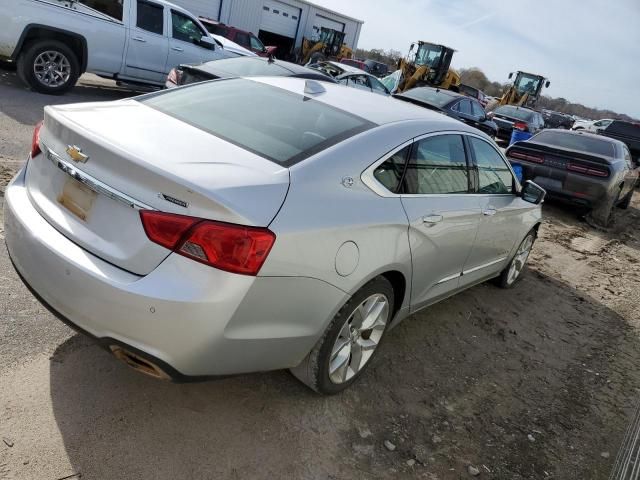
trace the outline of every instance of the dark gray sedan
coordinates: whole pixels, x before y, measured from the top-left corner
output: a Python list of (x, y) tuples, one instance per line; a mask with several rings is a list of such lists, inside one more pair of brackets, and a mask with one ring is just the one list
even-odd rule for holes
[(523, 180), (532, 180), (547, 190), (548, 196), (569, 202), (590, 209), (590, 218), (600, 225), (607, 227), (614, 207), (627, 208), (630, 204), (634, 189), (638, 181), (638, 164), (633, 161), (628, 148), (623, 142), (593, 134), (563, 130), (549, 129), (537, 134), (527, 141), (515, 143), (506, 150), (506, 154), (512, 164), (521, 164), (523, 172)]

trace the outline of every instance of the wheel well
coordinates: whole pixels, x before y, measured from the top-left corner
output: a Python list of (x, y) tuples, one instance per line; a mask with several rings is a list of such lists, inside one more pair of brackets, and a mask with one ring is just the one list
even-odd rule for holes
[(401, 272), (397, 271), (389, 271), (382, 274), (391, 284), (393, 288), (394, 292), (394, 315), (402, 306), (404, 299), (406, 291), (406, 280), (404, 276)]
[(62, 42), (75, 53), (81, 66), (81, 73), (86, 72), (87, 62), (87, 44), (85, 39), (81, 36), (75, 33), (51, 27), (39, 25), (30, 25), (25, 28), (14, 53), (11, 59), (16, 60), (19, 54), (35, 42), (48, 39)]

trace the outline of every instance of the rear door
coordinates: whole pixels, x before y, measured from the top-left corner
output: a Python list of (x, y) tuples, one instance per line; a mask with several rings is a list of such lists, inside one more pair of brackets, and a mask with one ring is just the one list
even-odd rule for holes
[(477, 182), (477, 193), (473, 196), (478, 199), (481, 210), (481, 217), (477, 234), (473, 248), (465, 264), (460, 286), (472, 285), (502, 270), (515, 244), (523, 238), (526, 233), (522, 231), (523, 225), (528, 225), (524, 217), (531, 211), (531, 206), (516, 195), (514, 177), (507, 162), (493, 145), (483, 139), (473, 136), (467, 136), (468, 147), (473, 159)]
[(196, 64), (219, 57), (214, 51), (199, 45), (199, 43), (203, 36), (208, 36), (208, 33), (197, 24), (194, 19), (178, 11), (171, 9), (169, 23), (169, 52), (165, 70), (167, 72), (173, 68), (183, 63), (190, 64)]
[(401, 199), (409, 220), (409, 239), (412, 255), (413, 270), (411, 303), (414, 310), (450, 295), (457, 289), (464, 264), (471, 251), (480, 220), (480, 208), (477, 197), (469, 194), (470, 188), (469, 166), (462, 135), (452, 133), (427, 136), (415, 142), (409, 156)]
[(138, 0), (131, 3), (131, 27), (129, 31), (128, 47), (125, 60), (124, 75), (134, 79), (159, 83), (163, 83), (166, 76), (165, 68), (169, 47), (166, 32), (167, 19), (163, 5), (147, 0)]

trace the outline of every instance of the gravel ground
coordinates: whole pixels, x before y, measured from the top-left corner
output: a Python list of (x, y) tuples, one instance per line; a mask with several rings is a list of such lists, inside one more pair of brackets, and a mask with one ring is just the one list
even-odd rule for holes
[[(4, 247), (0, 252), (0, 479), (57, 479), (70, 477), (88, 479), (267, 478), (349, 479), (353, 478), (490, 479), (606, 479), (638, 400), (640, 350), (638, 301), (640, 293), (640, 194), (628, 210), (618, 212), (615, 225), (609, 233), (591, 229), (566, 207), (545, 204), (545, 221), (526, 276), (515, 289), (507, 291), (483, 284), (413, 316), (391, 332), (368, 372), (348, 391), (332, 398), (317, 397), (284, 372), (250, 375), (204, 384), (179, 385), (162, 383), (134, 373), (56, 320), (32, 298), (14, 273)], [(84, 77), (81, 85), (66, 97), (47, 97), (22, 90), (12, 73), (0, 71), (0, 192), (24, 156), (43, 104), (116, 99), (132, 94), (95, 77)]]

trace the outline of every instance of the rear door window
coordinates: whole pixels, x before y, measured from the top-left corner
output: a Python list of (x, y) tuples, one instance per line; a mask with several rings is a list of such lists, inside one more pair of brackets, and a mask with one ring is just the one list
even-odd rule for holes
[(475, 137), (468, 137), (468, 138), (474, 153), (478, 175), (479, 187), (478, 193), (485, 194), (509, 194), (514, 192), (514, 178), (510, 170), (505, 161), (497, 151), (488, 143)]
[(457, 106), (457, 111), (463, 114), (471, 116), (472, 115), (472, 111), (471, 102), (467, 99), (464, 99), (460, 100)]
[(469, 193), (469, 174), (463, 141), (461, 135), (439, 135), (420, 140), (414, 144), (405, 173), (404, 194), (454, 194)]
[(120, 21), (122, 21), (123, 17), (123, 0), (80, 0), (80, 4), (81, 3), (99, 12), (107, 15)]
[(164, 35), (164, 7), (155, 3), (138, 0), (137, 5), (137, 9), (136, 26), (141, 29), (155, 34)]
[(234, 41), (238, 44), (244, 47), (250, 47), (250, 44), (249, 35), (243, 32), (236, 32), (235, 39)]
[(479, 103), (475, 101), (471, 101), (472, 113), (474, 117), (480, 118), (485, 115), (485, 111), (484, 110)]
[(399, 193), (406, 163), (411, 147), (410, 145), (397, 152), (375, 169), (374, 176), (383, 186), (393, 193)]

